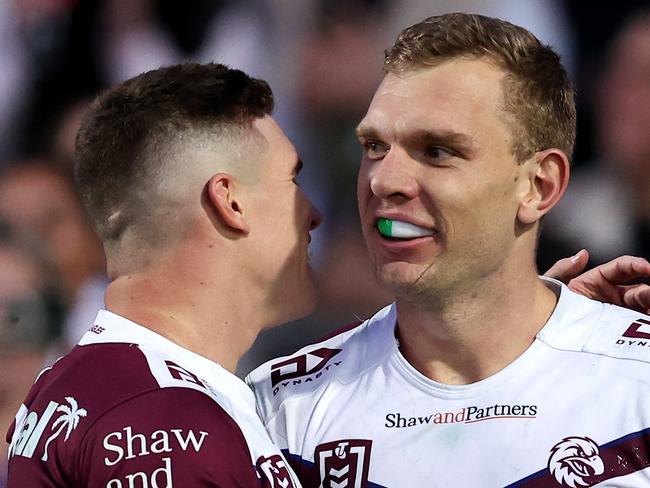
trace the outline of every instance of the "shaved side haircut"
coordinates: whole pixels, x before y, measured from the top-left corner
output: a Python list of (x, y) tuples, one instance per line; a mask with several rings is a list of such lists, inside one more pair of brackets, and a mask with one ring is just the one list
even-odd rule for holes
[(144, 73), (100, 94), (94, 101), (78, 132), (75, 151), (75, 180), (83, 203), (110, 259), (123, 253), (132, 254), (173, 243), (174, 235), (181, 235), (184, 216), (183, 200), (193, 196), (184, 191), (193, 175), (200, 174), (199, 162), (191, 155), (202, 150), (217, 162), (220, 158), (232, 164), (246, 164), (246, 152), (253, 146), (256, 150), (266, 141), (253, 126), (255, 120), (271, 114), (274, 103), (271, 90), (265, 81), (252, 78), (241, 71), (218, 64), (199, 64), (189, 63), (165, 67)]

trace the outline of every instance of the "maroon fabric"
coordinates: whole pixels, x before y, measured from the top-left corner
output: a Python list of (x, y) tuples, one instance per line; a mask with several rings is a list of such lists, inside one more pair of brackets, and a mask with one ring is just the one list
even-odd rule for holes
[[(199, 391), (187, 388), (160, 388), (150, 372), (145, 358), (136, 345), (120, 344), (96, 344), (77, 347), (38, 380), (28, 395), (26, 402), (32, 421), (25, 424), (24, 431), (31, 429), (33, 433), (15, 446), (9, 462), (8, 488), (37, 487), (103, 487), (114, 488), (131, 486), (164, 487), (258, 487), (262, 485), (252, 464), (248, 447), (240, 429), (232, 418), (212, 399)], [(10, 442), (14, 426), (6, 438)]]

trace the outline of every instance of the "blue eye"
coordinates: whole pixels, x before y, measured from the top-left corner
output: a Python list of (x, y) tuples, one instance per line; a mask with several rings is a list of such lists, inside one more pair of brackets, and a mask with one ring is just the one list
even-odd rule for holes
[(437, 159), (449, 156), (451, 155), (451, 152), (445, 149), (438, 146), (432, 146), (428, 148), (427, 148), (425, 152), (426, 156), (431, 157), (429, 158)]

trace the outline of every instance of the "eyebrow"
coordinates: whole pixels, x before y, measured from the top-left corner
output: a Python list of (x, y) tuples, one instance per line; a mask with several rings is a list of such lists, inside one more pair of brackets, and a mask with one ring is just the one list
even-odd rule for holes
[(431, 144), (441, 144), (456, 147), (470, 148), (473, 142), (473, 138), (467, 134), (449, 130), (441, 131), (417, 130), (407, 136), (407, 139), (410, 139), (419, 142)]
[(356, 134), (359, 139), (367, 139), (376, 138), (378, 133), (375, 129), (369, 126), (363, 125), (359, 125), (355, 130)]
[[(445, 145), (458, 146), (469, 149), (472, 145), (473, 139), (470, 135), (450, 130), (434, 131), (424, 129), (420, 129), (407, 133), (406, 140), (430, 144), (441, 144)], [(357, 137), (360, 139), (372, 139), (376, 138), (381, 139), (380, 132), (372, 126), (359, 125), (356, 130)]]

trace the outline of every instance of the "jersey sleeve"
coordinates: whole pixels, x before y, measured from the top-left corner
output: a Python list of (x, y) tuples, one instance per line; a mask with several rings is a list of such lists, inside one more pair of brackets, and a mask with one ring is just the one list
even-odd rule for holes
[(233, 487), (254, 487), (263, 486), (258, 476), (242, 431), (233, 419), (213, 400), (199, 391), (183, 388), (164, 388), (147, 392), (129, 400), (112, 409), (95, 422), (84, 437), (75, 468), (77, 486), (99, 486), (109, 488), (132, 486), (187, 486), (228, 488)]

